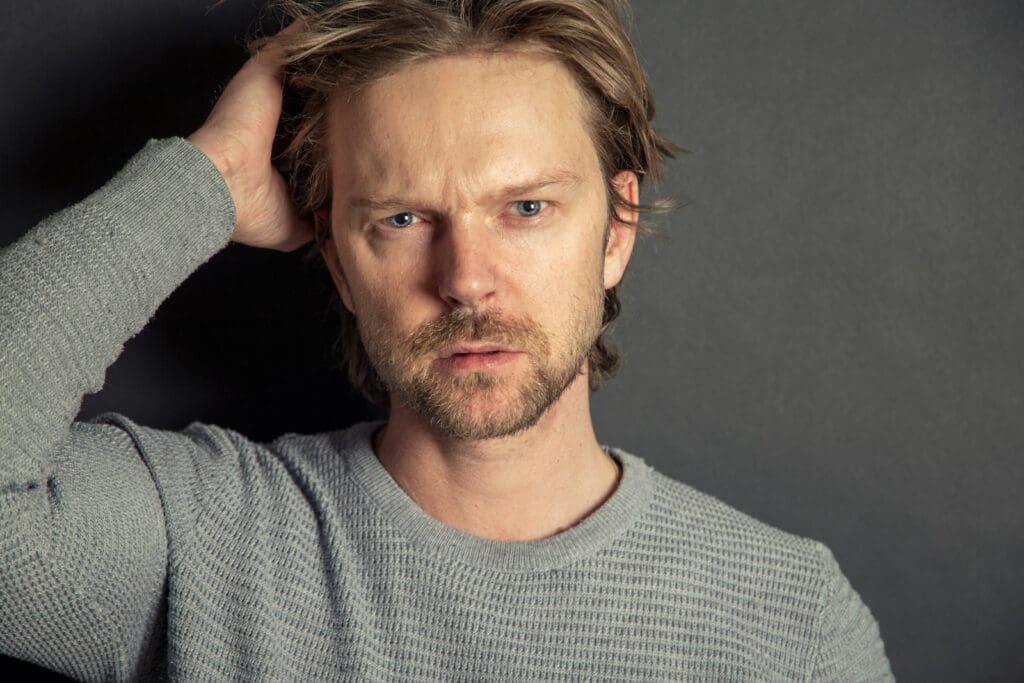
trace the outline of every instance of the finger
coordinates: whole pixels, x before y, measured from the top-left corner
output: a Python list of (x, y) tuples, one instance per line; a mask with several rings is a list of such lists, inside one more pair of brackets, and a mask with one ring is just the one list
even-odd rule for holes
[(302, 19), (295, 19), (287, 26), (271, 37), (266, 39), (255, 52), (250, 57), (260, 61), (279, 64), (283, 61), (284, 53), (284, 44), (289, 43), (288, 39), (297, 35), (302, 31), (305, 26), (305, 21)]
[(295, 19), (286, 27), (279, 31), (278, 35), (294, 35), (301, 31), (305, 26), (305, 19), (301, 17)]

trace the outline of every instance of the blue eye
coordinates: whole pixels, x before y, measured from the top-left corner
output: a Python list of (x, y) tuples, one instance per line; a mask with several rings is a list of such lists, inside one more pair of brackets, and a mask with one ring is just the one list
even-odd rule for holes
[(389, 227), (398, 228), (406, 228), (416, 222), (416, 216), (409, 212), (402, 212), (389, 217), (383, 220)]
[(540, 200), (522, 200), (514, 203), (516, 213), (522, 217), (533, 217), (538, 215), (545, 207), (547, 203)]

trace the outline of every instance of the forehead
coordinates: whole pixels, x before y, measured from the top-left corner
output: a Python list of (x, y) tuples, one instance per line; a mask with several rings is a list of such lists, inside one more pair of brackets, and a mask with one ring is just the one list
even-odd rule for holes
[(590, 135), (585, 98), (570, 71), (557, 59), (535, 51), (509, 51), (496, 53), (476, 53), (435, 58), (412, 65), (349, 97), (340, 92), (331, 103), (328, 145), (335, 191), (362, 190), (367, 186), (379, 191), (472, 191), (493, 185), (528, 181), (531, 175), (570, 169), (583, 176), (599, 172), (597, 153)]

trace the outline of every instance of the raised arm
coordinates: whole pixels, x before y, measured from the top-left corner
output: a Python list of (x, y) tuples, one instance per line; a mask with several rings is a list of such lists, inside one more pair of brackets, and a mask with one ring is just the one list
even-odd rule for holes
[(271, 165), (271, 146), (280, 111), (281, 87), (274, 55), (260, 54), (249, 60), (227, 87), (207, 122), (189, 139), (152, 140), (109, 183), (83, 201), (44, 220), (0, 254), (0, 652), (82, 679), (121, 679), (145, 676), (158, 651), (167, 553), (163, 513), (155, 485), (129, 436), (111, 424), (73, 423), (84, 394), (98, 391), (125, 342), (143, 328), (161, 303), (186, 277), (230, 241), (290, 251), (310, 239), (312, 233), (290, 208), (283, 181)]

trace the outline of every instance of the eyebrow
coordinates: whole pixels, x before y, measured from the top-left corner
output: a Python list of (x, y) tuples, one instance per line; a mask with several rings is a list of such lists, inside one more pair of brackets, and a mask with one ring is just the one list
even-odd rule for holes
[[(498, 199), (528, 196), (532, 193), (545, 188), (558, 185), (573, 187), (579, 184), (582, 179), (579, 174), (569, 169), (557, 169), (543, 174), (524, 182), (506, 186), (491, 194), (491, 199)], [(426, 206), (432, 203), (415, 199), (411, 197), (395, 196), (378, 197), (373, 195), (352, 198), (347, 204), (351, 208), (360, 208), (372, 210), (389, 210), (397, 208), (409, 208)]]

